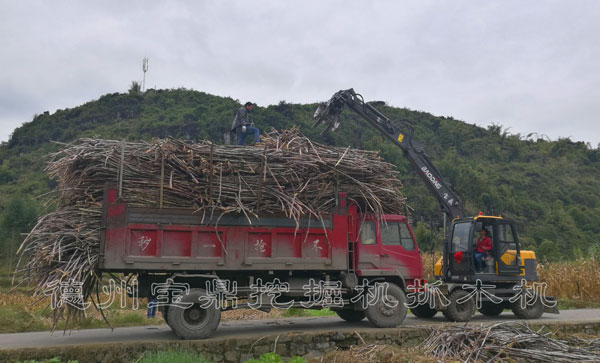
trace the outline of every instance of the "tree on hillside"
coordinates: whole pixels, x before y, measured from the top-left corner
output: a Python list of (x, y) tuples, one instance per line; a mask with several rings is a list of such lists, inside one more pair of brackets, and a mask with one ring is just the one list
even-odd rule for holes
[[(395, 122), (411, 124), (414, 128), (414, 138), (422, 143), (435, 166), (460, 195), (469, 214), (485, 213), (500, 214), (517, 221), (524, 248), (532, 248), (553, 258), (555, 250), (552, 244), (560, 251), (560, 258), (573, 258), (600, 240), (600, 151), (582, 143), (564, 139), (553, 141), (543, 134), (533, 134), (522, 137), (496, 124), (483, 128), (448, 117), (439, 117), (423, 112), (377, 104), (378, 109)], [(48, 154), (58, 151), (62, 146), (54, 141), (69, 143), (81, 137), (95, 137), (119, 140), (140, 141), (162, 136), (198, 140), (207, 139), (220, 144), (231, 123), (233, 112), (241, 105), (237, 100), (184, 89), (154, 89), (142, 92), (140, 83), (133, 81), (129, 93), (111, 93), (75, 108), (42, 113), (15, 129), (8, 143), (0, 145), (0, 211), (4, 210), (12, 194), (34, 197), (44, 194), (55, 187), (43, 171)], [(404, 193), (413, 209), (413, 220), (427, 221), (437, 240), (442, 235), (434, 225), (442, 223), (439, 205), (412, 168), (400, 149), (385, 139), (353, 112), (346, 110), (341, 115), (344, 126), (334, 133), (320, 134), (320, 129), (311, 127), (316, 104), (291, 104), (283, 101), (276, 105), (255, 108), (252, 117), (258, 127), (264, 131), (298, 128), (314, 141), (331, 145), (378, 151), (380, 156), (397, 167), (404, 185)], [(421, 247), (428, 247), (428, 239), (422, 235), (418, 237)], [(544, 240), (548, 241), (544, 247), (540, 246)]]
[(141, 92), (141, 85), (136, 81), (132, 81), (132, 82), (129, 89), (129, 94), (140, 94)]
[(424, 252), (430, 251), (433, 248), (435, 248), (436, 241), (433, 232), (427, 227), (425, 223), (421, 222), (417, 222), (417, 226), (414, 230), (415, 239), (416, 239), (420, 250)]
[(35, 202), (28, 198), (17, 194), (11, 197), (6, 207), (0, 216), (0, 245), (5, 256), (6, 260), (6, 265), (11, 271), (14, 265), (14, 257), (19, 244), (23, 240), (22, 233), (26, 233), (32, 228), (37, 216), (37, 208)]
[(536, 248), (536, 258), (541, 261), (545, 261), (554, 262), (565, 258), (558, 246), (553, 242), (549, 240), (544, 240), (540, 245), (540, 246)]

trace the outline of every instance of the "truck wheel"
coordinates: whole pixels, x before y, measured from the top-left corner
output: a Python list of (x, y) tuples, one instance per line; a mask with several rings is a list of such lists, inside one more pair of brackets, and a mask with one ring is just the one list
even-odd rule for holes
[(533, 304), (529, 304), (524, 308), (521, 307), (521, 301), (516, 301), (511, 304), (511, 310), (513, 311), (514, 315), (521, 319), (525, 319), (529, 320), (536, 319), (540, 318), (543, 314), (544, 307), (540, 299), (538, 297)]
[(464, 322), (469, 321), (472, 317), (474, 313), (475, 309), (475, 303), (473, 299), (469, 299), (461, 303), (458, 303), (458, 300), (464, 299), (469, 294), (466, 290), (456, 289), (450, 293), (449, 297), (450, 303), (445, 310), (442, 311), (447, 320), (455, 322)]
[(482, 314), (486, 316), (496, 316), (500, 315), (503, 311), (504, 309), (504, 305), (503, 303), (497, 304), (494, 303), (489, 301), (483, 301), (482, 304), (481, 308), (477, 310)]
[(388, 328), (395, 327), (401, 324), (405, 318), (407, 313), (406, 298), (404, 291), (397, 285), (389, 282), (388, 288), (384, 295), (379, 297), (378, 301), (373, 304), (369, 305), (365, 311), (365, 314), (369, 321), (374, 325), (381, 328)]
[(340, 318), (348, 322), (358, 322), (362, 320), (366, 317), (366, 315), (364, 311), (360, 311), (354, 310), (347, 309), (343, 310), (337, 310), (336, 313)]
[(437, 313), (437, 310), (430, 307), (427, 303), (423, 305), (419, 305), (413, 308), (410, 308), (410, 312), (414, 315), (419, 318), (430, 318), (434, 317)]
[(161, 312), (166, 324), (170, 326), (168, 319), (168, 306), (165, 306), (162, 310)]
[[(219, 324), (221, 316), (221, 310), (216, 308), (214, 304), (206, 308), (202, 308), (199, 303), (195, 303), (187, 309), (181, 307), (171, 306), (168, 310), (168, 319), (169, 325), (178, 337), (182, 339), (203, 339), (212, 335), (217, 328)], [(183, 303), (198, 302), (199, 298), (206, 295), (205, 290), (201, 289), (191, 289), (188, 295), (182, 301)]]

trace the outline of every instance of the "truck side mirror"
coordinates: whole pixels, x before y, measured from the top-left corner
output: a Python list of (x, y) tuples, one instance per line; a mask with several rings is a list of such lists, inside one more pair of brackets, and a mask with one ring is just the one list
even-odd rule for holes
[(475, 231), (478, 232), (482, 230), (483, 228), (483, 223), (481, 222), (476, 222), (475, 227)]

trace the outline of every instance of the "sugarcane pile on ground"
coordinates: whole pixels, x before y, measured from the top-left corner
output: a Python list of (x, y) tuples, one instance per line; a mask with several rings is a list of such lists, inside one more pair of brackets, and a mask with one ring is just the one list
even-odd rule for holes
[(264, 213), (279, 213), (295, 220), (310, 217), (318, 220), (335, 206), (336, 191), (343, 191), (364, 210), (379, 215), (383, 213), (407, 213), (405, 199), (401, 193), (401, 184), (394, 166), (381, 160), (375, 152), (325, 146), (312, 142), (295, 130), (267, 134), (260, 145), (249, 147), (217, 145), (210, 142), (191, 143), (173, 139), (160, 139), (149, 142), (125, 142), (96, 139), (83, 139), (65, 146), (63, 150), (55, 154), (47, 167), (48, 175), (59, 182), (53, 197), (57, 210), (42, 217), (20, 247), (21, 260), (16, 275), (19, 281), (36, 283), (36, 293), (41, 294), (48, 284), (70, 280), (82, 282), (86, 301), (97, 287), (98, 277), (96, 272), (101, 224), (101, 209), (105, 183), (110, 182), (120, 187), (122, 199), (131, 205), (153, 207), (190, 207), (201, 215), (221, 216), (230, 213), (240, 213), (249, 218)]
[(446, 326), (433, 330), (429, 337), (421, 344), (421, 348), (427, 353), (442, 360), (458, 359), (465, 362), (476, 361), (528, 361), (545, 362), (600, 361), (600, 339), (585, 339), (572, 336), (566, 340), (555, 339), (548, 333), (543, 333), (543, 329), (535, 331), (523, 323), (510, 323), (502, 322), (489, 326)]

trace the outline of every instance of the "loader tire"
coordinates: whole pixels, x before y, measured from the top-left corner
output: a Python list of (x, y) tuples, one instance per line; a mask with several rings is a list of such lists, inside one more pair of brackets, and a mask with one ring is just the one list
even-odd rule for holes
[(406, 301), (406, 296), (403, 290), (397, 285), (393, 283), (388, 283), (387, 291), (374, 303), (369, 305), (365, 311), (365, 315), (371, 323), (377, 327), (384, 328), (389, 328), (399, 326), (404, 320), (407, 313)]
[(198, 302), (200, 297), (206, 296), (205, 290), (195, 288), (190, 290), (188, 296), (187, 294), (181, 303), (194, 303), (191, 307), (186, 308), (174, 306), (169, 307), (167, 316), (169, 325), (178, 337), (182, 339), (204, 339), (210, 337), (218, 327), (221, 317), (221, 310), (216, 308), (216, 304), (212, 304), (206, 308), (202, 308)]
[(543, 314), (544, 310), (544, 307), (540, 299), (538, 297), (533, 304), (528, 305), (524, 308), (521, 307), (521, 301), (517, 300), (511, 304), (511, 309), (516, 317), (520, 319), (531, 320), (540, 318)]
[[(442, 311), (447, 320), (455, 322), (466, 322), (472, 319), (475, 309), (475, 303), (472, 298), (465, 301), (462, 301), (469, 293), (467, 291), (460, 289), (456, 289), (450, 293), (449, 297), (450, 303), (446, 308), (446, 309)], [(459, 304), (458, 300), (463, 302)]]
[(410, 312), (414, 315), (419, 318), (430, 318), (434, 317), (437, 313), (438, 312), (436, 309), (432, 308), (427, 304), (423, 304), (425, 305), (419, 305), (413, 308), (410, 308)]
[(337, 310), (336, 313), (340, 318), (348, 322), (358, 322), (363, 320), (366, 316), (365, 311), (360, 311), (347, 309), (345, 310)]
[(477, 310), (482, 314), (486, 316), (496, 316), (500, 315), (503, 311), (504, 309), (504, 305), (503, 303), (497, 304), (494, 303), (489, 301), (483, 301), (482, 304), (481, 308)]

